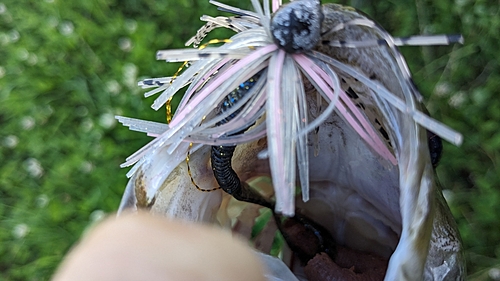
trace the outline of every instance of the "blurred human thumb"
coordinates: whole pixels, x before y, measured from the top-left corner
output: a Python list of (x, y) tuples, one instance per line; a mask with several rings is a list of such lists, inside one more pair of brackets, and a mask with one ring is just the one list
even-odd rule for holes
[(264, 281), (263, 268), (257, 257), (245, 243), (232, 237), (230, 233), (207, 226), (171, 220), (143, 213), (122, 215), (118, 218), (108, 218), (91, 230), (73, 250), (67, 256), (53, 278), (54, 281), (77, 281), (81, 280), (110, 281), (146, 280), (150, 281), (163, 280), (218, 280)]

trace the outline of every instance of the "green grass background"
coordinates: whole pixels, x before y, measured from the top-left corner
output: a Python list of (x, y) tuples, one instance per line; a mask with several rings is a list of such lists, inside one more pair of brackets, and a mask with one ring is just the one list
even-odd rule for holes
[[(155, 61), (155, 53), (157, 49), (180, 48), (202, 23), (198, 19), (203, 14), (216, 15), (221, 14), (205, 0), (91, 0), (85, 1), (39, 0), (0, 0), (0, 280), (48, 280), (67, 251), (89, 225), (103, 216), (116, 210), (126, 182), (125, 171), (118, 166), (130, 154), (147, 142), (149, 138), (120, 126), (112, 118), (117, 114), (163, 122), (165, 114), (162, 110), (155, 112), (149, 108), (153, 99), (144, 99), (135, 83), (142, 77), (168, 76), (175, 72), (179, 65)], [(382, 1), (357, 0), (342, 2), (359, 8), (370, 15), (395, 36), (404, 36), (416, 34), (462, 33), (465, 38), (464, 46), (424, 47), (406, 47), (402, 49), (432, 115), (465, 135), (464, 144), (458, 148), (447, 143), (438, 172), (464, 240), (470, 274), (475, 274), (472, 280), (488, 280), (488, 268), (500, 265), (500, 178), (499, 173), (500, 131), (499, 67), (500, 21), (498, 1), (475, 0), (407, 1), (402, 0)], [(224, 2), (246, 8), (251, 6), (233, 0)]]

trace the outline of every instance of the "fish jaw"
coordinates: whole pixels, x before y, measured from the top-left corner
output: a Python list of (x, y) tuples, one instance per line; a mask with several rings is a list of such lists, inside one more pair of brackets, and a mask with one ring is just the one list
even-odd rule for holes
[[(221, 205), (222, 199), (222, 192), (213, 188), (218, 187), (210, 167), (210, 146), (204, 146), (190, 154), (189, 161), (189, 172), (188, 169), (188, 164), (185, 160), (188, 155), (184, 156), (183, 161), (173, 168), (171, 172), (165, 177), (158, 179), (158, 174), (154, 172), (162, 169), (165, 165), (166, 160), (161, 153), (152, 156), (146, 163), (141, 165), (130, 179), (123, 196), (118, 213), (128, 210), (135, 210), (142, 209), (150, 211), (151, 213), (187, 221), (207, 223), (215, 223), (217, 213)], [(147, 197), (148, 190), (155, 190), (153, 197)], [(193, 184), (194, 179), (199, 189)], [(213, 190), (208, 192), (200, 191), (202, 190)]]
[(434, 173), (428, 151), (424, 145), (426, 145), (425, 133), (423, 129), (413, 122), (415, 126), (410, 126), (409, 131), (405, 132), (413, 139), (402, 138), (407, 142), (403, 144), (403, 148), (398, 158), (400, 175), (400, 208), (402, 219), (402, 233), (397, 248), (391, 257), (386, 275), (385, 280), (416, 280), (420, 277), (421, 278), (427, 258), (432, 230), (435, 192)]
[(424, 270), (424, 280), (465, 280), (466, 272), (465, 256), (458, 227), (446, 202), (439, 185), (435, 190), (436, 206), (434, 214), (433, 227), (430, 243), (429, 252)]
[[(209, 165), (210, 151), (210, 147), (203, 147), (190, 155), (189, 162), (184, 161), (178, 166), (174, 170), (166, 180), (155, 197), (155, 203), (150, 210), (154, 214), (164, 215), (188, 221), (211, 223), (216, 222), (216, 216), (222, 201), (222, 190), (213, 190), (217, 185), (211, 168)], [(196, 186), (192, 183), (195, 179)], [(211, 190), (213, 191), (199, 191), (201, 190)], [(188, 170), (188, 163), (190, 169)]]

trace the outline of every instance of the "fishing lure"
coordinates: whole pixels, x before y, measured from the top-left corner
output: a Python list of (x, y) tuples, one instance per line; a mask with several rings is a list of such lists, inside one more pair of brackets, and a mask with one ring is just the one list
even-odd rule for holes
[[(359, 109), (341, 86), (342, 82), (335, 72), (341, 72), (364, 84), (378, 95), (380, 102), (394, 107), (410, 116), (419, 124), (456, 145), (461, 143), (462, 136), (423, 113), (390, 92), (386, 87), (359, 73), (355, 68), (329, 57), (313, 49), (319, 43), (330, 48), (334, 46), (363, 48), (383, 45), (390, 50), (401, 73), (401, 87), (408, 96), (416, 94), (407, 66), (396, 48), (396, 44), (414, 44), (428, 39), (433, 44), (445, 44), (462, 39), (456, 36), (444, 36), (420, 38), (415, 37), (395, 40), (369, 19), (356, 19), (337, 25), (326, 33), (320, 34), (322, 15), (319, 1), (294, 1), (278, 10), (281, 4), (273, 0), (273, 14), (272, 19), (268, 1), (264, 1), (264, 11), (258, 1), (252, 0), (255, 12), (246, 11), (214, 1), (209, 1), (221, 9), (238, 15), (233, 17), (201, 17), (208, 22), (188, 43), (197, 46), (210, 30), (217, 27), (226, 27), (238, 32), (223, 46), (215, 48), (208, 47), (201, 50), (170, 50), (157, 52), (157, 59), (169, 62), (189, 61), (193, 64), (173, 81), (170, 77), (144, 80), (141, 85), (158, 87), (144, 95), (149, 96), (162, 92), (151, 107), (157, 110), (182, 87), (189, 86), (170, 124), (166, 125), (153, 122), (118, 117), (118, 120), (136, 130), (143, 131), (157, 138), (128, 158), (123, 167), (136, 164), (129, 176), (147, 159), (147, 154), (158, 149), (166, 149), (168, 153), (178, 152), (178, 157), (164, 170), (167, 175), (185, 157), (186, 149), (179, 151), (182, 142), (216, 145), (235, 145), (252, 141), (268, 135), (268, 152), (274, 186), (276, 187), (276, 211), (291, 215), (295, 212), (293, 206), (297, 163), (304, 201), (308, 200), (308, 168), (307, 135), (336, 110), (383, 160), (397, 166), (396, 157), (385, 142), (383, 135), (373, 127), (364, 112)], [(249, 94), (231, 110), (218, 115), (213, 113), (230, 91), (264, 69), (269, 69), (261, 79), (263, 86)], [(302, 75), (329, 104), (313, 121), (308, 120), (308, 111)], [(350, 27), (358, 27), (368, 29), (378, 36), (358, 41), (339, 41), (327, 39), (333, 34)], [(267, 113), (264, 121), (240, 134), (233, 133), (244, 131)], [(401, 135), (390, 136), (392, 144), (401, 144)], [(221, 125), (221, 121), (237, 111), (236, 117)], [(157, 190), (147, 190), (148, 197), (152, 198)], [(284, 28), (294, 21), (289, 30)], [(303, 39), (300, 35), (307, 34)]]
[[(220, 146), (212, 146), (211, 153), (211, 165), (214, 172), (214, 175), (221, 189), (231, 195), (238, 200), (257, 204), (266, 207), (273, 208), (271, 203), (266, 200), (246, 186), (243, 185), (238, 176), (231, 166), (231, 160), (236, 146)], [(250, 90), (258, 90), (254, 88), (262, 73), (258, 73), (248, 80), (242, 83), (223, 100), (219, 107), (219, 114), (230, 111)], [(216, 126), (219, 126), (228, 122), (235, 117), (243, 109), (240, 108), (233, 113), (232, 113), (226, 118), (217, 123)], [(241, 133), (240, 131), (235, 134)]]

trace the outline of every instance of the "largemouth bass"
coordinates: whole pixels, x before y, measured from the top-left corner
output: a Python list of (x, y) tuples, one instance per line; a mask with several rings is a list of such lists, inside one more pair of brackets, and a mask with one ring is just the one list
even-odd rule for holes
[[(162, 92), (152, 107), (159, 110), (181, 87), (190, 85), (169, 125), (121, 117), (119, 121), (135, 130), (142, 131), (157, 138), (129, 158), (124, 166), (134, 164), (120, 208), (149, 208), (151, 212), (191, 221), (215, 223), (217, 214), (221, 208), (223, 192), (215, 189), (220, 185), (226, 192), (233, 193), (216, 179), (210, 162), (215, 160), (211, 147), (236, 146), (227, 166), (237, 175), (238, 188), (248, 189), (246, 182), (257, 177), (271, 177), (275, 192), (274, 212), (287, 216), (294, 216), (296, 210), (325, 229), (338, 245), (390, 259), (384, 280), (463, 280), (465, 275), (464, 259), (459, 233), (436, 180), (429, 145), (429, 131), (456, 144), (461, 143), (461, 136), (426, 115), (422, 99), (411, 79), (407, 66), (396, 45), (406, 43), (393, 38), (371, 20), (354, 9), (334, 4), (319, 5), (319, 1), (298, 0), (282, 6), (274, 0), (271, 10), (266, 0), (263, 9), (257, 1), (252, 1), (256, 12), (246, 11), (212, 1), (219, 8), (239, 15), (235, 17), (202, 17), (207, 23), (188, 43), (198, 45), (211, 30), (217, 27), (225, 27), (237, 31), (236, 35), (219, 47), (189, 50), (159, 51), (156, 58), (169, 61), (191, 61), (191, 65), (178, 77), (144, 80), (141, 85), (158, 87), (146, 96)], [(220, 108), (231, 91), (258, 74), (260, 78), (241, 95), (237, 95), (230, 107)], [(295, 187), (298, 182), (302, 188), (301, 198), (296, 198)], [(454, 38), (443, 37), (446, 44)]]

